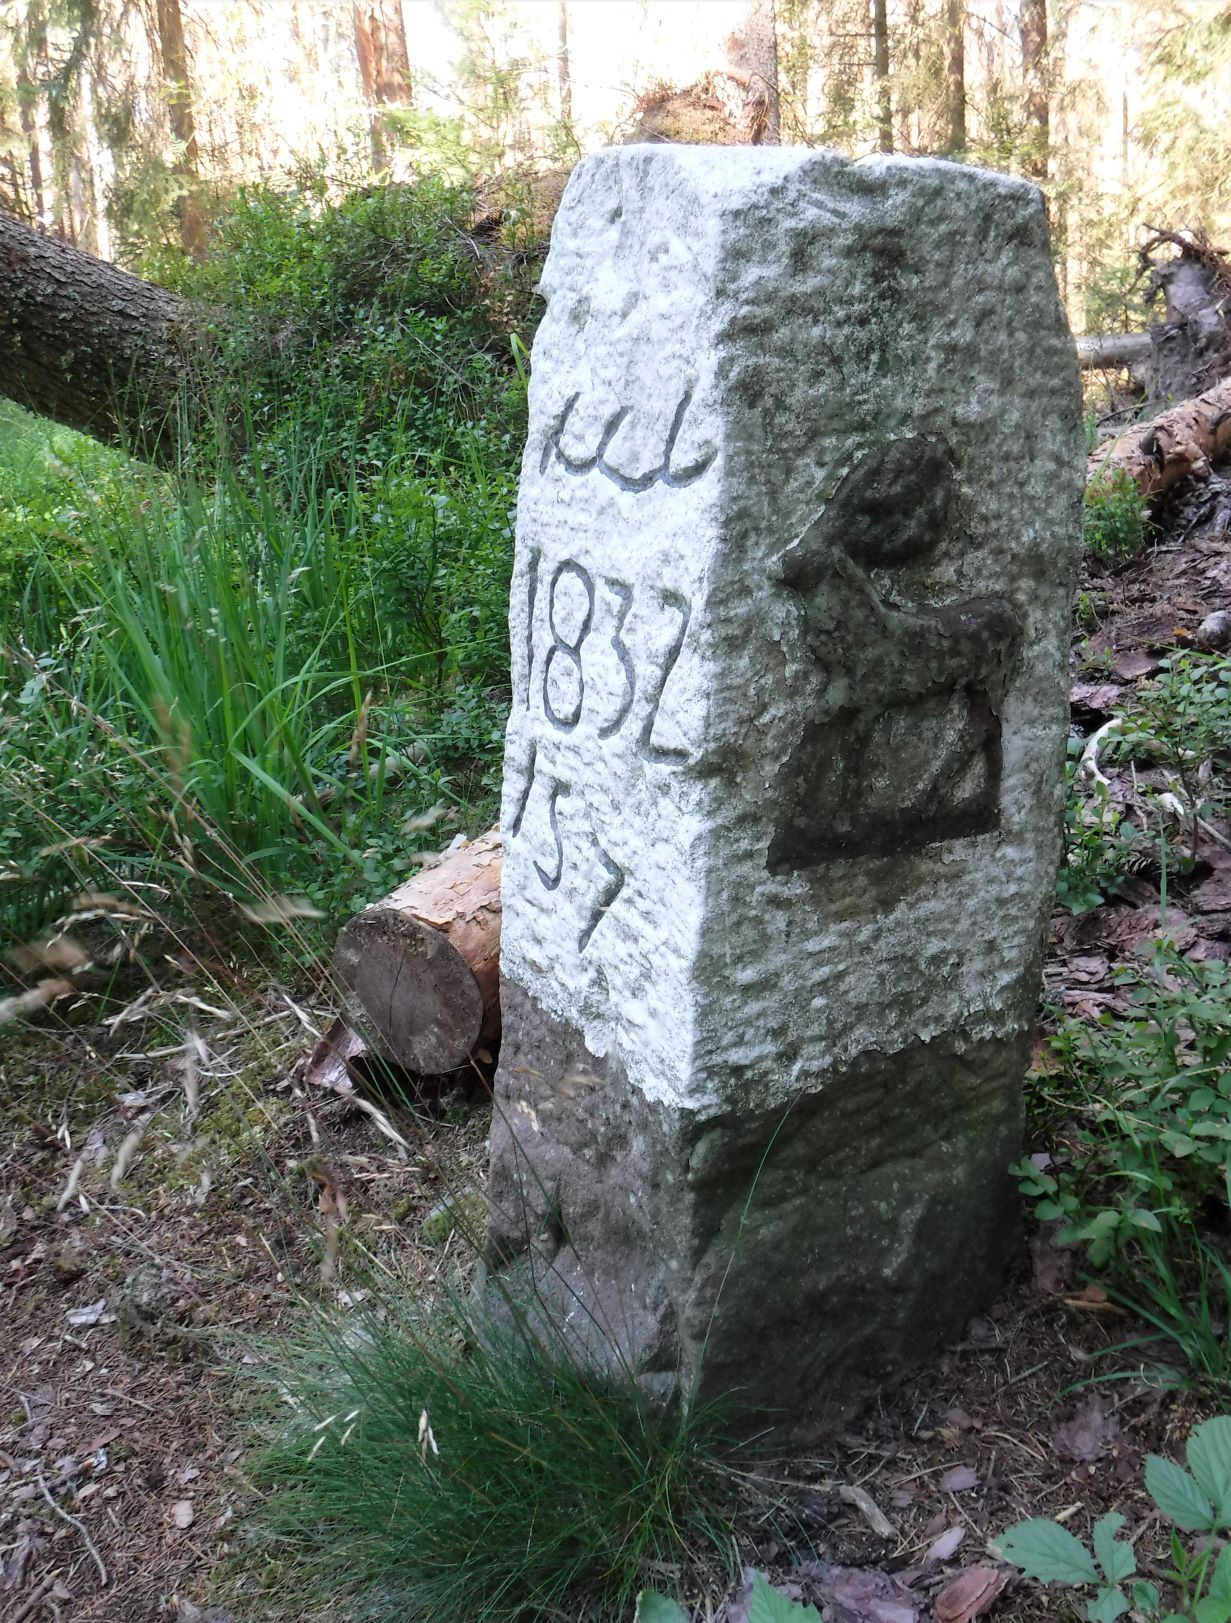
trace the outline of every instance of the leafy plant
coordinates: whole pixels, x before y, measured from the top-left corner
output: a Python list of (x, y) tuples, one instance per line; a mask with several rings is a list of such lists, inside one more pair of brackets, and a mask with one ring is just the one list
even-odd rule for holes
[(1112, 569), (1127, 564), (1139, 555), (1146, 545), (1153, 528), (1148, 516), (1148, 506), (1134, 481), (1121, 469), (1100, 472), (1086, 486), (1083, 526), (1083, 539), (1087, 551)]
[(1161, 762), (1177, 779), (1189, 815), (1194, 821), (1207, 810), (1225, 808), (1227, 767), (1231, 759), (1231, 660), (1223, 656), (1186, 651), (1164, 661), (1155, 677), (1136, 690), (1115, 748), (1130, 755), (1141, 754)]
[(1081, 740), (1070, 737), (1065, 771), (1064, 858), (1056, 877), (1056, 898), (1075, 916), (1099, 907), (1115, 894), (1145, 845), (1139, 829), (1111, 802), (1105, 785), (1099, 783), (1090, 795), (1079, 790), (1077, 773), (1082, 747)]
[(1062, 1221), (1061, 1239), (1084, 1245), (1093, 1265), (1106, 1265), (1143, 1235), (1190, 1233), (1195, 1216), (1214, 1205), (1226, 1208), (1231, 1145), (1231, 976), (1221, 960), (1197, 961), (1162, 946), (1149, 966), (1121, 968), (1116, 980), (1128, 989), (1134, 1015), (1122, 1021), (1108, 1014), (1095, 1023), (1066, 1019), (1047, 1045), (1048, 1064), (1034, 1072), (1035, 1087), (1065, 1121), (1063, 1156), (1045, 1170), (1028, 1160), (1014, 1169), (1025, 1194), (1037, 1199), (1036, 1214), (1042, 1221)]
[[(1091, 1549), (1059, 1523), (1036, 1517), (1010, 1527), (998, 1542), (1003, 1555), (1030, 1578), (1095, 1590), (1085, 1610), (1092, 1623), (1111, 1623), (1131, 1610), (1149, 1623), (1227, 1623), (1231, 1616), (1231, 1545), (1218, 1546), (1209, 1535), (1231, 1531), (1231, 1417), (1219, 1416), (1196, 1427), (1186, 1446), (1188, 1470), (1158, 1455), (1148, 1455), (1144, 1483), (1162, 1518), (1171, 1524), (1171, 1569), (1166, 1576), (1179, 1592), (1178, 1607), (1166, 1609), (1159, 1586), (1136, 1578), (1138, 1567), (1133, 1545), (1118, 1536), (1126, 1521), (1115, 1512), (1103, 1516), (1092, 1528)], [(1187, 1549), (1177, 1530), (1206, 1535)]]
[[(822, 1623), (821, 1616), (814, 1607), (796, 1603), (769, 1584), (762, 1574), (756, 1573), (753, 1578), (747, 1614), (748, 1623)], [(642, 1592), (638, 1597), (634, 1623), (690, 1623), (688, 1615), (676, 1602), (652, 1592)]]

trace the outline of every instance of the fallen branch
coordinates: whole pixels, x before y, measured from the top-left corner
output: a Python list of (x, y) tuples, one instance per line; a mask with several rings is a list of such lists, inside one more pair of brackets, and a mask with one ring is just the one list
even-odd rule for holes
[(1076, 341), (1079, 367), (1083, 370), (1130, 368), (1148, 361), (1151, 355), (1151, 340), (1148, 334), (1111, 334), (1078, 337)]

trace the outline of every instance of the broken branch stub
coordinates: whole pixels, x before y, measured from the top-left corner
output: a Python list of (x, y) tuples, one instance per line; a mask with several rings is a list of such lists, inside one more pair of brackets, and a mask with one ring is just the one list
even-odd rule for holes
[(481, 1041), (492, 1041), (499, 1035), (499, 973), (502, 845), (499, 829), (494, 830), (447, 853), (438, 864), (417, 874), (377, 904), (357, 914), (340, 932), (332, 959), (335, 975), (352, 1000), (352, 1019), (380, 1057), (397, 1066), (426, 1074), (440, 1074), (463, 1066)]

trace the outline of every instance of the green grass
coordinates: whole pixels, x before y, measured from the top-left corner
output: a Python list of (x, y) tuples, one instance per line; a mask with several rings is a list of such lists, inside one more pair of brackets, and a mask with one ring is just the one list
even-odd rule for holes
[(460, 1302), (446, 1294), (426, 1313), (397, 1298), (362, 1317), (319, 1321), (313, 1332), (275, 1350), (262, 1376), (274, 1393), (276, 1434), (254, 1471), (263, 1492), (261, 1549), (308, 1591), (344, 1588), (362, 1616), (403, 1619), (411, 1623), (507, 1623), (507, 1619), (609, 1620), (628, 1616), (645, 1575), (666, 1570), (683, 1579), (698, 1561), (727, 1558), (733, 1480), (721, 1463), (726, 1449), (716, 1414), (670, 1412), (650, 1406), (632, 1381), (607, 1381), (547, 1352), (515, 1324), (476, 1326)]
[(154, 879), (191, 909), (205, 887), (247, 902), (279, 892), (301, 893), (335, 918), (398, 882), (414, 859), (405, 819), (443, 802), (469, 830), (494, 816), (508, 675), (507, 595), (526, 378), (495, 310), (506, 313), (509, 287), (483, 280), (465, 233), (466, 197), (430, 184), (365, 190), (361, 195), (243, 193), (219, 229), (221, 252), (206, 268), (177, 269), (178, 281), (226, 312), (216, 386), (176, 470), (164, 474), (9, 408), (0, 412), (0, 923), (0, 939), (29, 939), (74, 891)]

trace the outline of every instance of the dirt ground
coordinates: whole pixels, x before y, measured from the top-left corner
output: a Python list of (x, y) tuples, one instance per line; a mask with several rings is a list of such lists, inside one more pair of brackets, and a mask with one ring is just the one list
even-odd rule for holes
[[(235, 1560), (253, 1490), (246, 1480), (245, 1376), (259, 1366), (261, 1337), (292, 1321), (303, 1302), (355, 1289), (351, 1257), (361, 1252), (414, 1283), (463, 1242), (423, 1223), (450, 1197), (482, 1183), (486, 1125), (482, 1090), (458, 1090), (372, 1111), (305, 1078), (305, 1055), (332, 1013), (324, 1002), (179, 965), (167, 984), (83, 998), (60, 1019), (5, 1030), (0, 1055), (0, 1623), (138, 1623), (272, 1615), (266, 1603), (249, 1613)], [(1141, 1486), (1146, 1452), (1178, 1453), (1191, 1425), (1222, 1407), (1214, 1396), (1165, 1390), (1144, 1374), (1151, 1350), (1112, 1351), (1141, 1332), (1043, 1233), (1032, 1233), (1002, 1297), (951, 1346), (808, 1457), (763, 1461), (754, 1468), (782, 1501), (780, 1514), (754, 1510), (736, 1531), (741, 1559), (824, 1608), (831, 1623), (923, 1623), (946, 1582), (973, 1567), (988, 1569), (977, 1614), (1026, 1622), (1079, 1614), (1005, 1573), (987, 1542), (1025, 1514), (1053, 1515), (1080, 1534), (1107, 1508), (1123, 1512), (1144, 1573), (1164, 1559), (1163, 1536)], [(1120, 575), (1087, 574), (1074, 644), (1073, 726), (1084, 737), (1123, 707), (1130, 688), (1191, 639), (1206, 613), (1231, 605), (1231, 486), (1215, 478), (1174, 505), (1150, 555)], [(1056, 912), (1045, 981), (1050, 1003), (1087, 1015), (1116, 1005), (1115, 965), (1146, 947), (1159, 928), (1158, 876), (1143, 870), (1116, 902), (1079, 917)], [(1231, 846), (1211, 840), (1207, 858), (1168, 894), (1167, 929), (1180, 948), (1200, 956), (1231, 956)], [(329, 1213), (343, 1212), (335, 1242)]]

